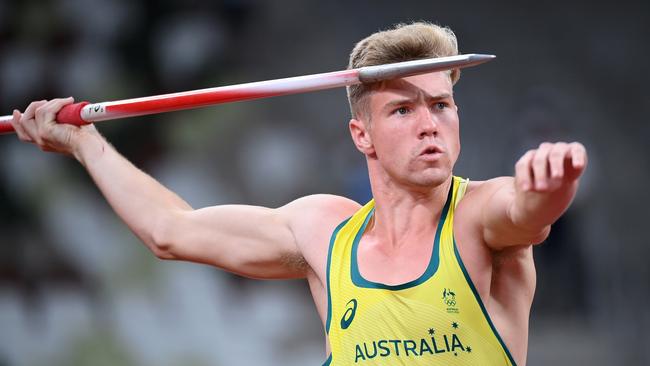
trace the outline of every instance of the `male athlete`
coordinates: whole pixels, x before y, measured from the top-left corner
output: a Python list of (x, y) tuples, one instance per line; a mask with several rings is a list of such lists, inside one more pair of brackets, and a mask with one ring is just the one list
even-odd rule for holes
[[(460, 150), (458, 109), (453, 97), (453, 85), (460, 77), (457, 69), (349, 88), (348, 92), (352, 113), (349, 128), (355, 147), (365, 155), (374, 199), (363, 206), (344, 197), (320, 194), (300, 198), (280, 208), (228, 205), (195, 209), (121, 156), (91, 125), (82, 127), (56, 124), (54, 115), (73, 98), (33, 102), (21, 113), (15, 110), (12, 124), (21, 140), (36, 144), (43, 149), (73, 156), (85, 167), (117, 214), (158, 258), (203, 262), (246, 277), (271, 279), (306, 278), (326, 332), (328, 365), (524, 365), (526, 361), (529, 313), (535, 289), (536, 277), (531, 246), (546, 240), (552, 223), (569, 207), (578, 187), (579, 178), (588, 163), (585, 148), (579, 143), (544, 143), (524, 154), (515, 165), (515, 175), (476, 183), (451, 175)], [(373, 34), (356, 45), (350, 59), (350, 68), (423, 58), (455, 55), (458, 51), (455, 35), (448, 29), (425, 23), (416, 23)]]

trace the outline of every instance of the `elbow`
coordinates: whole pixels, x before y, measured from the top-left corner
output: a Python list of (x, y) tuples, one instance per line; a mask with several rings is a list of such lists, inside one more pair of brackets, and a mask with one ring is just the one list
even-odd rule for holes
[(154, 245), (149, 247), (149, 248), (154, 255), (159, 259), (164, 260), (172, 260), (177, 259), (167, 247), (158, 245)]
[(166, 239), (166, 236), (157, 233), (151, 236), (153, 237), (146, 243), (150, 250), (158, 259), (167, 260), (175, 259), (175, 256), (173, 254), (173, 247), (170, 241)]
[(151, 233), (145, 242), (152, 253), (158, 258), (164, 260), (173, 260), (178, 258), (175, 254), (175, 228), (173, 214), (170, 214), (158, 220), (151, 232)]

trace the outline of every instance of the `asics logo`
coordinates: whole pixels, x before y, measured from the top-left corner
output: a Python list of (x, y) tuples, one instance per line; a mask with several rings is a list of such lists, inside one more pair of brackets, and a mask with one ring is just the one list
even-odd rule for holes
[(351, 299), (346, 305), (346, 310), (341, 319), (340, 324), (342, 329), (347, 329), (351, 324), (355, 316), (355, 315), (357, 308), (357, 300), (355, 299)]

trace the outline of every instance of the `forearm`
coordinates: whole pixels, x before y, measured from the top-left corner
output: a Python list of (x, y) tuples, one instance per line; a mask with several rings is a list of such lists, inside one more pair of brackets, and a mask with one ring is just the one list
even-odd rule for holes
[(515, 192), (514, 197), (508, 211), (508, 215), (513, 224), (517, 227), (532, 232), (545, 230), (549, 226), (555, 222), (569, 207), (576, 193), (578, 186), (578, 179), (567, 183), (555, 191), (548, 192), (525, 191), (512, 188)]
[(187, 203), (154, 179), (136, 167), (119, 153), (101, 136), (97, 133), (90, 133), (80, 136), (74, 154), (75, 158), (83, 165), (111, 206), (118, 215), (143, 242), (150, 250), (160, 257), (165, 257), (167, 249), (164, 245), (165, 241), (158, 237), (172, 219), (174, 212), (192, 209)]

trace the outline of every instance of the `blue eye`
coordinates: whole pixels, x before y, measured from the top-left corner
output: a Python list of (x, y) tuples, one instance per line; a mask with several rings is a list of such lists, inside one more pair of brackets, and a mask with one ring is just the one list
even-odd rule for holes
[(408, 114), (410, 108), (402, 106), (404, 107), (400, 107), (398, 108), (393, 112), (399, 115), (404, 115)]
[(447, 104), (443, 102), (439, 102), (437, 103), (436, 103), (435, 107), (440, 110), (442, 110), (446, 108), (447, 106)]

